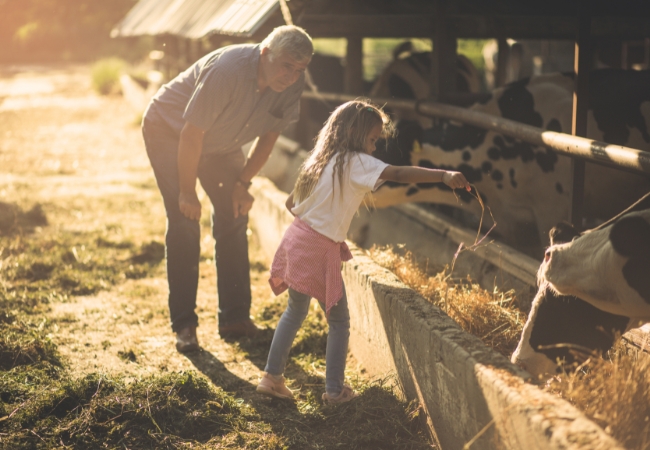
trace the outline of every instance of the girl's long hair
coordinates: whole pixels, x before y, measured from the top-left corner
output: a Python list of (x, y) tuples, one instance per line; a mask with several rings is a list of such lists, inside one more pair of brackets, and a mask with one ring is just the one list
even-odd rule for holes
[(337, 173), (341, 189), (343, 185), (343, 171), (348, 160), (355, 153), (365, 153), (365, 144), (367, 136), (375, 126), (382, 125), (382, 137), (387, 138), (393, 134), (394, 127), (387, 114), (364, 99), (358, 99), (340, 105), (330, 116), (318, 134), (315, 146), (310, 155), (302, 165), (294, 189), (294, 198), (297, 203), (301, 202), (311, 194), (325, 167), (335, 155), (336, 161), (332, 176), (334, 184)]

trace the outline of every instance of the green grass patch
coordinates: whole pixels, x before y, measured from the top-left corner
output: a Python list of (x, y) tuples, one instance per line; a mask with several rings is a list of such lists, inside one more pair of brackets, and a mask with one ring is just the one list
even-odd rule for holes
[(149, 276), (164, 258), (164, 245), (156, 241), (150, 241), (138, 246), (129, 241), (113, 241), (101, 231), (75, 232), (61, 231), (54, 235), (45, 234), (41, 236), (29, 238), (18, 237), (7, 242), (2, 251), (3, 265), (6, 269), (2, 277), (10, 283), (7, 289), (8, 293), (20, 297), (42, 298), (54, 295), (91, 295), (108, 288), (125, 279), (136, 279)]
[(3, 432), (9, 434), (2, 439), (7, 448), (50, 448), (62, 446), (71, 446), (75, 448), (176, 448), (180, 445), (190, 443), (206, 443), (233, 432), (249, 432), (249, 421), (258, 419), (253, 410), (202, 377), (191, 372), (152, 376), (129, 383), (125, 378), (98, 374), (91, 374), (80, 379), (61, 381), (40, 392), (17, 409), (11, 418), (4, 421)]
[(51, 341), (48, 334), (49, 330), (45, 319), (41, 317), (37, 323), (33, 318), (17, 316), (11, 313), (3, 312), (0, 316), (0, 370), (9, 370), (17, 366), (30, 365), (45, 362), (55, 365), (60, 366), (60, 362), (56, 347)]
[(124, 71), (127, 63), (123, 60), (118, 58), (106, 58), (98, 61), (92, 66), (92, 73), (91, 71), (93, 89), (101, 95), (107, 95), (119, 92), (119, 77)]

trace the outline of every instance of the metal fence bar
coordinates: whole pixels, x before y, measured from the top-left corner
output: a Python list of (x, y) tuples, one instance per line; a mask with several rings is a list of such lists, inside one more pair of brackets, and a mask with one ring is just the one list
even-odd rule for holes
[[(549, 131), (514, 121), (459, 107), (428, 101), (419, 101), (396, 99), (372, 98), (373, 103), (387, 106), (392, 108), (414, 110), (422, 115), (451, 119), (481, 128), (491, 130), (536, 145), (548, 147), (559, 153), (627, 170), (644, 175), (650, 175), (650, 152), (574, 136), (568, 134)], [(318, 92), (320, 93), (304, 92), (302, 98), (316, 99), (340, 103), (355, 99), (359, 97), (342, 94)]]

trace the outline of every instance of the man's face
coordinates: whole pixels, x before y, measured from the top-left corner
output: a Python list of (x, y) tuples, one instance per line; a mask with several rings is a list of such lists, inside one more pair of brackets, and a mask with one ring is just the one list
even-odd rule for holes
[(267, 48), (263, 48), (260, 62), (265, 84), (274, 91), (278, 92), (282, 92), (297, 81), (300, 75), (304, 73), (310, 61), (298, 62), (290, 56), (285, 54), (274, 54), (273, 59), (269, 58), (271, 51)]

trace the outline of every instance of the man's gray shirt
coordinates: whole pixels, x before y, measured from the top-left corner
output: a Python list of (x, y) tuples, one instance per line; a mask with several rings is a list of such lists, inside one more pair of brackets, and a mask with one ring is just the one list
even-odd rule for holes
[(298, 120), (300, 109), (300, 98), (304, 85), (304, 75), (295, 83), (280, 93), (268, 88), (262, 93), (258, 92), (257, 75), (260, 56), (260, 44), (244, 44), (225, 47), (210, 53), (202, 58), (161, 88), (153, 98), (145, 114), (146, 120), (163, 121), (179, 136), (184, 124), (188, 122), (206, 131), (203, 142), (203, 154), (230, 152), (259, 136), (271, 131), (280, 132), (293, 122)]

